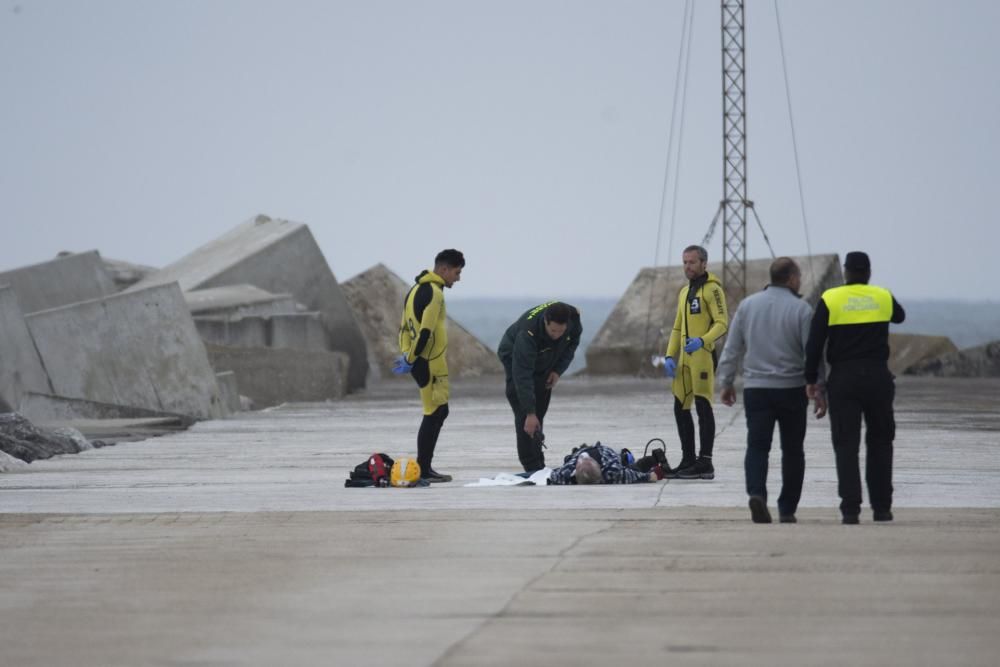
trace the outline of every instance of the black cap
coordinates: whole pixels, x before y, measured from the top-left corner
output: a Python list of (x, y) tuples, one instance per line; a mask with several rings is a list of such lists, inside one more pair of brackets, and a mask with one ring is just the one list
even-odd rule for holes
[(845, 257), (844, 268), (851, 271), (863, 272), (864, 271), (870, 271), (871, 267), (870, 260), (867, 254), (861, 251), (852, 251), (847, 253)]

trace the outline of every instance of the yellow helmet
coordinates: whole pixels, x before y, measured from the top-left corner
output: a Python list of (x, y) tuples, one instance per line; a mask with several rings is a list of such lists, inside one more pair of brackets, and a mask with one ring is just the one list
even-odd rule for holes
[(401, 487), (410, 487), (416, 485), (421, 476), (421, 470), (417, 460), (410, 458), (399, 458), (394, 463), (391, 470), (390, 479), (392, 486)]

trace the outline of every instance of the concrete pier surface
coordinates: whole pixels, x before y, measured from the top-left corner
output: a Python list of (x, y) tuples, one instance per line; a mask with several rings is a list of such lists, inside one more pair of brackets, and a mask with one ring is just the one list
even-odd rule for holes
[[(468, 488), (464, 484), (517, 468), (511, 417), (497, 377), (457, 383), (434, 466), (456, 481), (421, 489), (344, 489), (347, 471), (373, 451), (412, 455), (420, 410), (413, 387), (391, 381), (339, 402), (294, 405), (197, 424), (189, 431), (38, 462), (0, 477), (0, 645), (4, 665), (378, 665), (637, 664), (720, 665), (996, 665), (1000, 643), (1000, 381), (908, 378), (898, 380), (894, 523), (874, 525), (866, 508), (859, 526), (840, 526), (828, 421), (809, 421), (805, 489), (796, 524), (754, 525), (748, 519), (742, 469), (745, 432), (742, 411), (717, 406), (716, 480), (623, 486)], [(597, 441), (641, 451), (648, 438), (663, 437), (672, 461), (680, 457), (666, 383), (624, 378), (567, 378), (558, 385), (546, 424), (550, 465), (576, 444)], [(774, 445), (769, 483), (772, 511), (780, 486), (780, 450)]]

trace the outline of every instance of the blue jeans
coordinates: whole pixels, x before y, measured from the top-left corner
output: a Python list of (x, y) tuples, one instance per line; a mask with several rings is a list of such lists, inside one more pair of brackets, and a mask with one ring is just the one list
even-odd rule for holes
[(806, 431), (808, 400), (803, 387), (776, 389), (760, 388), (745, 388), (743, 394), (748, 432), (745, 465), (746, 487), (748, 495), (767, 498), (766, 484), (768, 469), (768, 462), (775, 422), (778, 426), (782, 456), (782, 490), (777, 502), (779, 514), (784, 515), (794, 514), (801, 496), (805, 467), (803, 443)]

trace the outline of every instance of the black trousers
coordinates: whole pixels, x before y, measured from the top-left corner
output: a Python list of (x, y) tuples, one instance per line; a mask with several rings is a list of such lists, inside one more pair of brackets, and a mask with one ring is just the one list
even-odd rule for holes
[[(523, 429), (528, 414), (521, 408), (512, 379), (508, 380), (506, 386), (506, 396), (514, 414), (515, 428), (517, 440), (517, 450), (520, 463), (526, 472), (533, 472), (545, 467), (544, 452)], [(535, 413), (541, 425), (548, 409), (551, 397), (551, 389), (546, 388), (544, 379), (535, 383), (534, 387), (536, 400)]]
[(768, 462), (775, 424), (778, 425), (781, 450), (782, 490), (777, 502), (780, 515), (794, 515), (801, 496), (805, 469), (804, 446), (808, 409), (808, 399), (805, 392), (805, 386), (791, 388), (774, 389), (764, 388), (746, 388), (743, 392), (747, 426), (747, 448), (744, 462), (747, 492), (749, 496), (760, 496), (767, 500), (766, 482), (768, 471)]
[[(706, 457), (712, 457), (716, 429), (713, 410), (711, 404), (705, 397), (695, 396), (694, 401), (694, 408), (698, 415), (700, 446), (700, 455)], [(695, 431), (693, 418), (690, 410), (685, 410), (681, 401), (675, 395), (674, 406), (674, 413), (682, 449), (682, 462), (693, 461), (696, 457)]]
[(866, 480), (871, 506), (874, 511), (887, 511), (891, 509), (893, 488), (892, 483), (893, 444), (895, 433), (893, 406), (895, 388), (894, 379), (885, 362), (857, 361), (832, 365), (827, 388), (832, 437), (835, 454), (842, 514), (857, 515), (863, 502), (859, 466), (859, 455), (862, 417), (866, 428)]
[(433, 414), (423, 416), (418, 432), (417, 443), (417, 460), (422, 474), (426, 474), (430, 469), (436, 444), (443, 424), (449, 413), (449, 408), (447, 402), (437, 408)]

